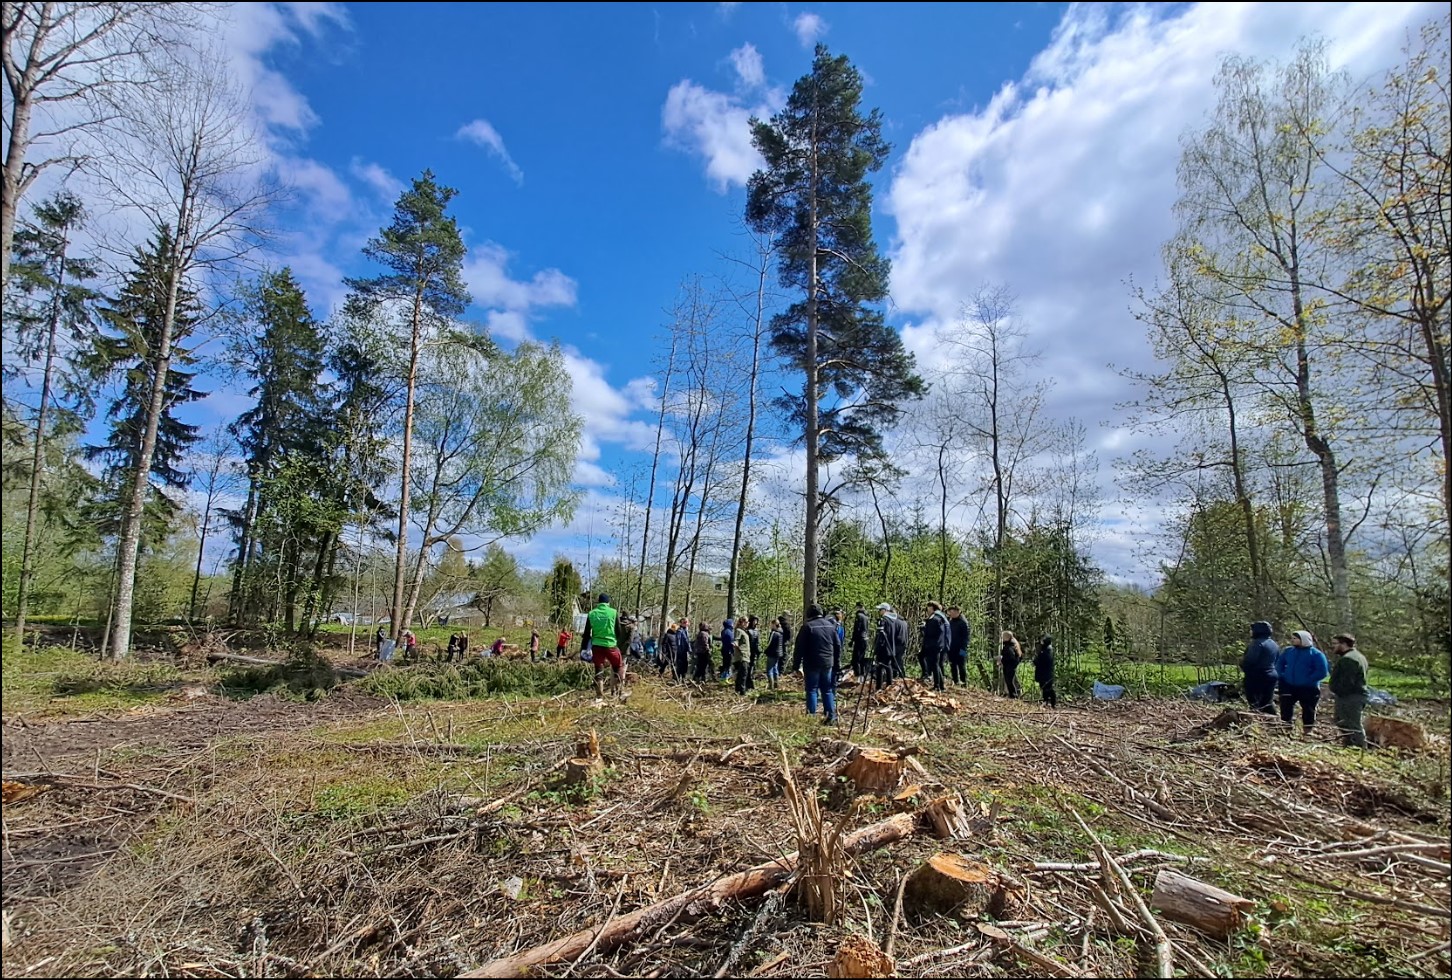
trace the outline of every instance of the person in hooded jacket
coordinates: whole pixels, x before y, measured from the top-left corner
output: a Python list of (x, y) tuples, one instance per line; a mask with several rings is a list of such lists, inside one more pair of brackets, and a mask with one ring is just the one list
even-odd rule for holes
[(971, 634), (970, 624), (962, 615), (961, 609), (957, 606), (950, 606), (946, 611), (949, 623), (949, 642), (948, 657), (951, 668), (952, 679), (955, 684), (966, 686), (968, 682), (966, 666)]
[(1275, 669), (1279, 679), (1281, 720), (1286, 726), (1291, 726), (1295, 705), (1300, 704), (1303, 730), (1308, 733), (1314, 725), (1316, 708), (1320, 696), (1320, 683), (1329, 676), (1329, 666), (1325, 654), (1315, 647), (1312, 634), (1304, 629), (1292, 632), (1290, 645), (1282, 648), (1276, 660)]
[(1277, 680), (1276, 663), (1280, 649), (1272, 637), (1271, 624), (1265, 620), (1251, 623), (1251, 638), (1241, 662), (1245, 696), (1252, 710), (1268, 714), (1276, 713), (1273, 705)]
[(776, 689), (786, 653), (791, 641), (791, 632), (787, 616), (783, 614), (772, 620), (772, 627), (765, 652), (766, 675), (769, 689)]
[(689, 677), (690, 669), (691, 640), (689, 622), (683, 620), (677, 627), (674, 638), (674, 646), (671, 653), (672, 659), (671, 665), (674, 673), (675, 680), (679, 683), (685, 683)]
[(1019, 642), (1011, 631), (1003, 631), (1001, 635), (1000, 664), (1006, 692), (1009, 698), (1018, 698), (1021, 692), (1017, 674), (1017, 670), (1022, 659), (1022, 652)]
[(949, 648), (950, 625), (939, 604), (935, 601), (928, 601), (926, 605), (927, 615), (922, 628), (922, 652), (923, 678), (925, 682), (931, 677), (934, 689), (940, 691), (945, 690), (944, 675), (944, 666)]
[(836, 723), (836, 708), (834, 692), (835, 679), (841, 668), (842, 638), (837, 621), (825, 615), (819, 604), (813, 603), (807, 607), (807, 621), (796, 637), (793, 649), (793, 670), (804, 674), (807, 714), (816, 715), (819, 695), (825, 712), (823, 724), (830, 725)]
[(748, 651), (746, 690), (754, 690), (754, 682), (758, 661), (761, 655), (761, 647), (759, 621), (757, 615), (747, 616), (745, 634)]
[(728, 617), (723, 621), (720, 639), (722, 654), (722, 662), (720, 680), (724, 682), (730, 678), (736, 649), (736, 630), (734, 621)]
[(1045, 635), (1041, 640), (1033, 661), (1035, 680), (1040, 685), (1043, 701), (1052, 708), (1057, 708), (1057, 701), (1054, 680), (1055, 657), (1051, 636)]

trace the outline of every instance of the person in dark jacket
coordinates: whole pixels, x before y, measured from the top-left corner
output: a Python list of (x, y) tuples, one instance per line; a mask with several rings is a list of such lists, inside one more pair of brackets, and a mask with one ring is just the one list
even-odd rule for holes
[(694, 656), (693, 673), (693, 679), (696, 683), (704, 684), (712, 667), (712, 637), (708, 624), (703, 620), (699, 625), (694, 642), (693, 652)]
[(1330, 674), (1325, 654), (1315, 647), (1310, 631), (1298, 630), (1291, 633), (1291, 645), (1282, 648), (1275, 665), (1280, 691), (1280, 717), (1285, 726), (1291, 726), (1295, 705), (1301, 705), (1303, 732), (1309, 733), (1314, 724), (1316, 707), (1320, 696), (1320, 683)]
[(736, 649), (736, 630), (734, 621), (728, 617), (723, 622), (720, 637), (722, 656), (722, 663), (720, 675), (720, 680), (724, 682), (730, 678)]
[(952, 681), (956, 684), (966, 686), (968, 682), (966, 666), (971, 633), (969, 622), (962, 616), (959, 606), (954, 605), (946, 609), (949, 625), (949, 636), (948, 657), (951, 668)]
[(949, 648), (950, 625), (939, 604), (935, 601), (928, 601), (926, 605), (927, 616), (922, 627), (922, 647), (923, 681), (931, 679), (935, 690), (941, 691), (945, 689), (944, 676), (944, 666)]
[(790, 647), (792, 640), (789, 617), (784, 612), (773, 620), (772, 627), (765, 653), (765, 662), (769, 689), (777, 689), (782, 666), (786, 662), (787, 651)]
[(1363, 715), (1369, 696), (1367, 677), (1369, 666), (1365, 657), (1357, 650), (1355, 637), (1346, 633), (1333, 636), (1332, 649), (1337, 658), (1330, 674), (1329, 686), (1334, 697), (1335, 720), (1344, 745), (1366, 749)]
[(1017, 670), (1022, 658), (1022, 651), (1018, 641), (1011, 631), (1001, 632), (1000, 662), (1006, 695), (1011, 698), (1018, 698), (1021, 692), (1017, 676)]
[(1246, 700), (1253, 711), (1269, 714), (1276, 713), (1273, 705), (1277, 678), (1275, 664), (1281, 649), (1272, 638), (1271, 624), (1266, 621), (1258, 621), (1251, 624), (1251, 638), (1241, 662)]
[(1054, 679), (1055, 656), (1050, 635), (1044, 635), (1041, 640), (1033, 661), (1035, 681), (1040, 685), (1043, 701), (1053, 708), (1057, 708), (1057, 702)]
[(908, 638), (908, 624), (896, 614), (890, 603), (882, 602), (876, 608), (880, 615), (874, 646), (874, 680), (876, 689), (880, 690), (890, 685), (898, 673)]
[(836, 708), (834, 692), (835, 679), (841, 668), (842, 637), (838, 630), (836, 621), (824, 615), (820, 606), (814, 603), (808, 606), (807, 613), (808, 620), (797, 635), (793, 649), (793, 670), (804, 673), (807, 713), (816, 715), (819, 695), (825, 711), (824, 724), (834, 724), (836, 720)]
[(672, 668), (677, 682), (684, 683), (688, 680), (690, 672), (690, 662), (691, 642), (690, 629), (688, 620), (682, 620), (675, 631)]
[(754, 690), (754, 678), (761, 652), (759, 618), (753, 615), (748, 617), (746, 623), (746, 635), (748, 647), (748, 657), (746, 687), (749, 690)]
[(869, 619), (862, 603), (856, 605), (851, 639), (852, 659), (851, 669), (860, 682), (866, 683), (868, 672), (868, 647)]

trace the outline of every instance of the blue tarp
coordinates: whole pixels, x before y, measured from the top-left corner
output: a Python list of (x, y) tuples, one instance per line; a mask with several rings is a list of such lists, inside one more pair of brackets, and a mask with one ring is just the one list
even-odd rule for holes
[(1377, 706), (1394, 706), (1398, 704), (1398, 699), (1388, 691), (1377, 689), (1369, 689), (1368, 698), (1368, 705)]
[(1102, 700), (1111, 701), (1121, 699), (1125, 694), (1127, 689), (1123, 686), (1102, 684), (1096, 680), (1093, 684), (1093, 697), (1098, 700)]

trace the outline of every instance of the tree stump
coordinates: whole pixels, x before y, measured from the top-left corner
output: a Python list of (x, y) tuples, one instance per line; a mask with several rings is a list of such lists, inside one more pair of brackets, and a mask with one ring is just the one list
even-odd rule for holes
[(965, 811), (961, 803), (961, 798), (955, 795), (940, 797), (931, 801), (923, 811), (933, 828), (934, 834), (938, 839), (966, 839), (969, 835), (969, 822)]
[(592, 730), (576, 745), (576, 757), (582, 759), (599, 759), (601, 755), (599, 747), (598, 733)]
[(1427, 738), (1425, 729), (1417, 723), (1379, 715), (1371, 715), (1364, 718), (1364, 728), (1369, 741), (1381, 748), (1399, 748), (1411, 751), (1417, 751), (1427, 748)]
[(586, 784), (603, 772), (604, 764), (600, 757), (593, 758), (571, 758), (565, 763), (564, 780), (567, 785), (577, 785)]
[(1255, 905), (1252, 901), (1171, 870), (1162, 870), (1157, 873), (1150, 906), (1172, 921), (1183, 923), (1215, 938), (1226, 938), (1244, 925), (1244, 912)]
[(841, 772), (854, 784), (858, 794), (892, 795), (901, 782), (905, 760), (896, 753), (872, 748), (862, 748)]
[(971, 916), (986, 912), (995, 916), (1003, 910), (1005, 895), (1004, 882), (992, 868), (954, 853), (938, 853), (909, 876), (904, 892), (904, 904), (921, 914), (950, 913), (960, 910)]
[(894, 976), (896, 968), (895, 962), (871, 939), (860, 935), (850, 935), (844, 939), (838, 947), (833, 959), (827, 966), (827, 976), (834, 978), (885, 978)]

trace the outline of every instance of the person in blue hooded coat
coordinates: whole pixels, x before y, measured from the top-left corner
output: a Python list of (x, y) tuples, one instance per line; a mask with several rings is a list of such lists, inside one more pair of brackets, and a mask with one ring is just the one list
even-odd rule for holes
[(1245, 696), (1252, 710), (1268, 714), (1275, 714), (1273, 704), (1277, 679), (1276, 662), (1281, 650), (1272, 637), (1271, 623), (1265, 621), (1258, 621), (1251, 624), (1251, 638), (1241, 662)]
[(1301, 705), (1303, 731), (1309, 733), (1314, 724), (1316, 707), (1320, 697), (1320, 683), (1329, 676), (1329, 666), (1325, 654), (1315, 647), (1310, 631), (1298, 630), (1291, 633), (1291, 645), (1282, 648), (1275, 664), (1280, 686), (1280, 715), (1284, 725), (1291, 726), (1295, 705)]

